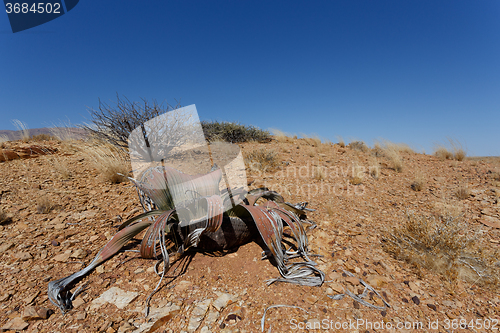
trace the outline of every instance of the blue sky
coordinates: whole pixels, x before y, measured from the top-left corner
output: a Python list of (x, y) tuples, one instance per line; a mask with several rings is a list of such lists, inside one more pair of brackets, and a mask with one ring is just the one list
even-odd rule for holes
[(67, 14), (40, 26), (13, 34), (6, 14), (0, 14), (0, 129), (16, 129), (10, 119), (19, 119), (32, 128), (49, 126), (68, 120), (77, 124), (89, 119), (87, 107), (98, 107), (98, 99), (112, 103), (118, 93), (134, 101), (143, 98), (174, 103), (177, 98), (184, 105), (196, 104), (200, 119), (236, 121), (265, 128), (278, 128), (286, 132), (313, 134), (335, 141), (336, 136), (364, 140), (370, 145), (376, 137), (406, 143), (430, 153), (435, 143), (445, 143), (448, 136), (461, 141), (471, 155), (500, 155), (500, 0), (466, 1), (352, 1), (211, 1), (108, 0), (104, 1), (82, 1)]

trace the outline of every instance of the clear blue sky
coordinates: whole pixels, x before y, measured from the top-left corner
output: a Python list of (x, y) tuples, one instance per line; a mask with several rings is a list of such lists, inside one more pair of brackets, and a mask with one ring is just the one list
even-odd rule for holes
[(182, 105), (196, 104), (201, 119), (236, 121), (265, 128), (278, 128), (286, 132), (313, 134), (335, 141), (336, 135), (365, 141), (369, 144), (378, 137), (398, 142), (405, 142), (430, 153), (434, 144), (452, 137), (464, 143), (471, 155), (500, 155), (500, 1), (422, 1), (302, 1), (211, 1), (107, 0), (103, 1), (81, 1), (74, 9), (57, 19), (26, 31), (12, 34), (6, 13), (0, 13), (0, 129), (16, 129), (10, 119), (23, 120), (30, 128), (45, 127), (68, 119), (77, 125), (89, 117), (87, 107), (98, 107), (98, 99), (111, 103), (119, 93), (134, 101), (143, 98), (173, 103), (180, 98)]

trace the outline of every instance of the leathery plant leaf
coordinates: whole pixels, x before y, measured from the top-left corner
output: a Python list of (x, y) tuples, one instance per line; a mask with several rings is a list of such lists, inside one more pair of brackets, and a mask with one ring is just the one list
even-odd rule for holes
[(50, 282), (48, 286), (48, 296), (50, 301), (60, 309), (63, 314), (72, 308), (72, 300), (73, 298), (70, 291), (71, 287), (81, 278), (87, 274), (100, 264), (111, 257), (115, 254), (134, 237), (142, 231), (151, 225), (152, 222), (148, 220), (135, 223), (120, 231), (116, 234), (96, 256), (90, 264), (83, 269), (67, 277)]

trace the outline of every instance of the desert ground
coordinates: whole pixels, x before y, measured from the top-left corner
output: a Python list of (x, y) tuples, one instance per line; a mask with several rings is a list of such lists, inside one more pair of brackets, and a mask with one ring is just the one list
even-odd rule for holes
[[(74, 309), (64, 315), (47, 299), (48, 282), (72, 274), (87, 265), (114, 234), (123, 220), (142, 212), (135, 188), (129, 181), (114, 183), (89, 151), (93, 147), (84, 141), (9, 141), (2, 144), (0, 163), (0, 204), (2, 212), (0, 231), (0, 328), (9, 332), (260, 332), (265, 309), (274, 305), (295, 306), (268, 308), (264, 323), (264, 332), (326, 331), (365, 332), (423, 332), (492, 331), (500, 329), (500, 297), (498, 290), (500, 235), (500, 158), (466, 158), (462, 160), (414, 152), (405, 145), (387, 144), (369, 148), (360, 143), (334, 144), (312, 138), (298, 139), (281, 135), (266, 143), (250, 142), (239, 144), (248, 163), (247, 174), (250, 188), (265, 187), (278, 192), (290, 203), (307, 201), (313, 210), (306, 216), (318, 226), (308, 232), (309, 246), (319, 267), (327, 276), (322, 287), (308, 287), (286, 283), (265, 284), (267, 280), (279, 277), (279, 273), (269, 260), (261, 260), (262, 249), (255, 241), (223, 253), (204, 253), (191, 251), (176, 261), (152, 298), (150, 316), (144, 317), (145, 301), (160, 280), (153, 268), (156, 261), (141, 259), (136, 251), (140, 236), (122, 251), (89, 274), (78, 285), (86, 285), (73, 302)], [(438, 246), (412, 248), (393, 242), (417, 227), (415, 238), (423, 239), (434, 230), (422, 228), (422, 221), (454, 221), (460, 229), (441, 229), (455, 234)], [(364, 299), (378, 308), (368, 307), (349, 296), (335, 297), (348, 291), (356, 295), (363, 294), (365, 283), (375, 289), (390, 307), (371, 291)], [(483, 260), (478, 265), (459, 259), (468, 255)], [(455, 241), (468, 246), (458, 250)]]

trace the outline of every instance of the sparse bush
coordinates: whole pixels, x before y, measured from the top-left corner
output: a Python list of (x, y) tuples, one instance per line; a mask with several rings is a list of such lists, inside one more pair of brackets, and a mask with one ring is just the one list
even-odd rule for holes
[(469, 198), (470, 194), (470, 192), (467, 186), (461, 186), (456, 190), (455, 194), (457, 198), (461, 200), (465, 200), (465, 199)]
[(84, 153), (91, 161), (94, 166), (102, 176), (104, 180), (114, 184), (122, 182), (127, 180), (126, 176), (128, 175), (131, 168), (130, 162), (127, 154), (123, 151), (109, 144), (100, 144), (88, 148)]
[(48, 196), (45, 195), (40, 197), (37, 200), (37, 204), (36, 209), (38, 213), (43, 214), (47, 214), (52, 211), (55, 207), (55, 206), (51, 201)]
[[(104, 103), (99, 100), (99, 105), (98, 110), (93, 109), (89, 109), (92, 125), (83, 125), (81, 127), (101, 140), (109, 143), (117, 147), (124, 148), (128, 147), (128, 138), (132, 131), (144, 124), (148, 121), (175, 109), (180, 106), (173, 107), (169, 105), (158, 104), (156, 100), (150, 102), (143, 98), (141, 103), (129, 101), (126, 97), (122, 98), (117, 94), (117, 103), (113, 106)], [(152, 136), (155, 133), (147, 133)]]
[(383, 234), (382, 243), (384, 250), (391, 254), (397, 259), (405, 261), (409, 263), (419, 270), (425, 268), (440, 274), (450, 280), (462, 279), (496, 285), (499, 281), (500, 267), (493, 262), (496, 257), (487, 254), (475, 237), (471, 233), (462, 217), (444, 217), (436, 218), (407, 214), (407, 220)]
[(352, 141), (354, 142), (350, 142), (348, 146), (347, 144), (347, 147), (353, 150), (355, 150), (363, 152), (367, 152), (369, 149), (367, 145), (362, 141)]
[(272, 138), (269, 132), (253, 126), (242, 125), (238, 123), (229, 122), (207, 121), (202, 121), (201, 123), (205, 137), (209, 142), (218, 141), (223, 141), (235, 143), (251, 141), (264, 142), (269, 142)]
[(249, 166), (251, 170), (258, 171), (266, 172), (268, 171), (272, 171), (277, 168), (279, 163), (278, 160), (278, 154), (274, 150), (270, 150), (262, 148), (258, 149), (253, 150), (245, 156), (245, 163)]

